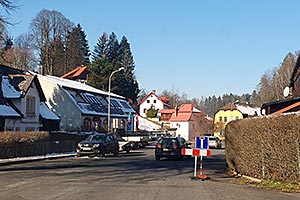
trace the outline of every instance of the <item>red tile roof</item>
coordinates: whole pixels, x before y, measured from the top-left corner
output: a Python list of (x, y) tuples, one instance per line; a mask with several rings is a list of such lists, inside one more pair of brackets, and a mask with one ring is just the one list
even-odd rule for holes
[(175, 122), (179, 121), (180, 122), (185, 121), (189, 121), (191, 119), (192, 115), (193, 111), (194, 113), (194, 109), (195, 109), (197, 113), (198, 112), (200, 111), (197, 109), (191, 104), (184, 104), (179, 107), (177, 115), (175, 112), (173, 113), (171, 118), (170, 120), (171, 122)]
[(75, 78), (81, 75), (87, 68), (87, 66), (80, 66), (82, 67), (77, 67), (77, 68), (61, 76), (61, 78)]

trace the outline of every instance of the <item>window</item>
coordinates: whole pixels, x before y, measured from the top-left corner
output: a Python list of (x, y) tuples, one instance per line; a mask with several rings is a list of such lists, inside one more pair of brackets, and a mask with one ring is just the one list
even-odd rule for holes
[(87, 116), (84, 120), (83, 125), (84, 130), (87, 131), (91, 131), (91, 121), (93, 121), (89, 118)]
[(150, 103), (150, 100), (147, 100), (147, 103)]
[(234, 117), (232, 116), (230, 116), (230, 121), (233, 121), (234, 119)]
[(222, 122), (222, 117), (220, 116), (219, 118), (219, 122)]
[(143, 112), (146, 113), (147, 109), (146, 110), (145, 108)]
[(152, 101), (155, 103), (156, 103), (156, 100)]
[(236, 120), (240, 119), (238, 118), (240, 117), (236, 116)]
[(27, 96), (26, 101), (26, 114), (29, 115), (35, 115), (35, 101), (36, 101), (34, 96)]
[(227, 120), (227, 117), (224, 117), (224, 121), (226, 124)]

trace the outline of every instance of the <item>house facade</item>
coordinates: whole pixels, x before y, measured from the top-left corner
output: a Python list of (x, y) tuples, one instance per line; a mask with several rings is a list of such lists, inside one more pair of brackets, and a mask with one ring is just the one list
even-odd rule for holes
[(156, 92), (157, 91), (153, 90), (147, 95), (138, 103), (139, 107), (139, 115), (143, 117), (146, 117), (147, 111), (148, 110), (152, 107), (153, 108), (158, 112), (163, 109), (168, 108), (169, 108), (168, 101), (169, 103), (169, 99), (165, 97), (160, 97), (156, 95)]
[(170, 119), (170, 130), (174, 131), (175, 132), (175, 136), (179, 136), (184, 138), (188, 141), (194, 141), (196, 135), (200, 135), (200, 133), (198, 132), (201, 128), (201, 124), (198, 122), (203, 118), (203, 114), (202, 111), (198, 109), (191, 104), (183, 104), (177, 109), (175, 109), (175, 111)]
[[(38, 131), (44, 128), (49, 119), (56, 123), (60, 120), (51, 110), (46, 107), (41, 108), (41, 106), (45, 101), (45, 97), (38, 80), (36, 75), (28, 74), (21, 71), (16, 71), (13, 69), (9, 70), (9, 68), (5, 66), (0, 66), (1, 70), (1, 74), (0, 78), (1, 82), (0, 103), (0, 131), (18, 131), (22, 132), (29, 131)], [(40, 114), (42, 110), (43, 115)]]
[(214, 116), (214, 136), (216, 136), (223, 140), (225, 139), (225, 135), (224, 131), (227, 124), (231, 121), (232, 121), (249, 117), (260, 115), (260, 107), (250, 106), (252, 105), (247, 104), (229, 103), (217, 111)]
[[(66, 79), (59, 77), (38, 75), (39, 80), (43, 89), (45, 92), (45, 97), (47, 100), (47, 104), (51, 110), (55, 112), (61, 119), (60, 126), (60, 130), (71, 131), (107, 131), (108, 119), (108, 108), (109, 96), (108, 92), (102, 91), (77, 81)], [(130, 131), (134, 130), (134, 116), (136, 113), (134, 110), (124, 97), (111, 93), (110, 94), (110, 101), (111, 109), (110, 116), (111, 128), (115, 131)]]

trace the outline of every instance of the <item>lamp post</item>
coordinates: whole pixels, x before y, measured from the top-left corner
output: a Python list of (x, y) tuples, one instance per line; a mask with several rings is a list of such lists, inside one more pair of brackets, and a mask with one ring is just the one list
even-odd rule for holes
[(120, 67), (120, 68), (112, 72), (109, 77), (108, 96), (108, 132), (110, 132), (111, 128), (110, 118), (111, 108), (111, 100), (110, 96), (111, 84), (111, 79), (114, 74), (121, 71), (125, 69), (124, 67)]

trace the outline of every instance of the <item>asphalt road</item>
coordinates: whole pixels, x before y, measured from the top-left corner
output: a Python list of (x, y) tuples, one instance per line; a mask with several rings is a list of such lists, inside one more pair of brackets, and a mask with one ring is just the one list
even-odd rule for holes
[(233, 200), (262, 200), (266, 199), (279, 200), (300, 200), (300, 194), (291, 194), (268, 190), (262, 190), (250, 187), (246, 185), (237, 185), (230, 182), (232, 178), (226, 174), (226, 167), (224, 157), (224, 150), (212, 150), (212, 156), (208, 158), (204, 159), (203, 168), (204, 172), (211, 179), (203, 181), (189, 179), (193, 176), (194, 164), (194, 158), (183, 161), (165, 159), (158, 161), (154, 160), (153, 149), (140, 149), (132, 151), (128, 154), (122, 153), (117, 157), (110, 156), (97, 158), (91, 158), (85, 157), (79, 158), (75, 157), (29, 162), (0, 166), (0, 200), (30, 200), (34, 199), (39, 200), (61, 199), (76, 200), (87, 199), (130, 200), (147, 200), (166, 199), (187, 200), (191, 199), (212, 200), (216, 199)]

